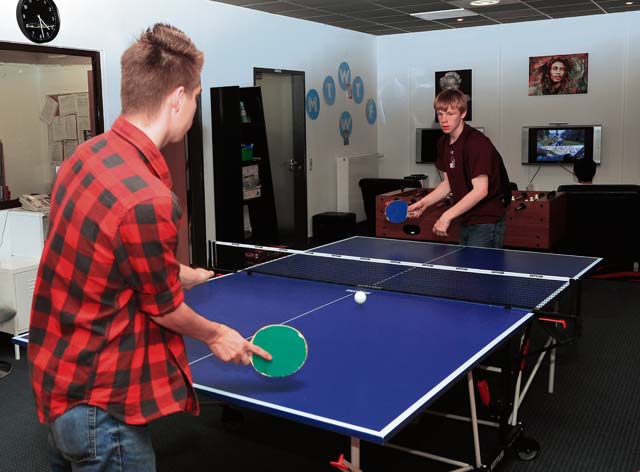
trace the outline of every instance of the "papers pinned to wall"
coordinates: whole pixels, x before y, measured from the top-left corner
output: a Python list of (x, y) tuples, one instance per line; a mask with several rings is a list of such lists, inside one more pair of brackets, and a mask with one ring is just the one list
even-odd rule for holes
[(45, 102), (43, 106), (40, 114), (40, 118), (48, 124), (51, 124), (53, 119), (56, 114), (58, 110), (58, 102), (49, 96), (45, 97)]
[(68, 94), (66, 95), (58, 95), (59, 111), (61, 116), (73, 114), (77, 114), (76, 94)]
[(64, 159), (66, 159), (70, 157), (75, 151), (78, 145), (78, 141), (76, 140), (65, 140), (63, 145), (64, 149)]

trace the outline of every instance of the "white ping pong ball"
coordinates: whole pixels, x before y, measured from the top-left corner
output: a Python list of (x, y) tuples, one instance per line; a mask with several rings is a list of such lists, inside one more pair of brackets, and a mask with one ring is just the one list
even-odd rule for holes
[(365, 303), (367, 297), (366, 293), (361, 291), (357, 291), (354, 295), (354, 299), (356, 303), (361, 304)]

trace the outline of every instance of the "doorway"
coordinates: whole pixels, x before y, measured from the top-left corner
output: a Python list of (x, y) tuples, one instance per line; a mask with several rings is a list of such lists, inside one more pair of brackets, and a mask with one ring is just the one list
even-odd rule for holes
[(103, 132), (102, 95), (100, 57), (98, 52), (45, 46), (0, 42), (0, 77), (2, 81), (3, 105), (0, 109), (0, 206), (7, 207), (19, 206), (19, 196), (25, 194), (50, 194), (57, 172), (65, 159), (75, 152), (76, 147), (89, 138)]
[(305, 72), (274, 69), (254, 68), (254, 85), (261, 87), (267, 137), (278, 225), (278, 239), (282, 244), (295, 248), (303, 249), (308, 247), (307, 184), (305, 102)]

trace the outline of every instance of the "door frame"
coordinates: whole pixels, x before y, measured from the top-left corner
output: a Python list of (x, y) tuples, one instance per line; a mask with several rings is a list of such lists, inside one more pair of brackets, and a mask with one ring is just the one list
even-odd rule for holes
[[(296, 97), (296, 87), (292, 83), (293, 125), (293, 154), (302, 158), (302, 172), (294, 174), (294, 236), (297, 246), (305, 249), (309, 247), (308, 226), (307, 168), (306, 122), (305, 97), (306, 86), (305, 79), (305, 72), (285, 69), (253, 67), (253, 85), (257, 86), (256, 82), (259, 74), (266, 73), (279, 74), (301, 79), (302, 83), (301, 89)], [(295, 106), (299, 103), (299, 110)]]
[(206, 220), (204, 174), (204, 163), (202, 113), (201, 95), (198, 95), (196, 102), (196, 109), (191, 127), (185, 136), (186, 156), (187, 192), (188, 228), (190, 243), (190, 261), (193, 266), (202, 267), (209, 267), (206, 231)]

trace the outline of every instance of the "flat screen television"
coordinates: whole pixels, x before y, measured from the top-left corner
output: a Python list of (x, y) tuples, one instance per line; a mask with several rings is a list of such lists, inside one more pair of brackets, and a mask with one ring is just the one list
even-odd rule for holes
[(532, 165), (561, 164), (571, 164), (580, 159), (590, 159), (599, 165), (601, 160), (601, 126), (577, 126), (564, 125), (549, 127), (523, 127), (523, 142), (522, 163)]
[[(427, 164), (435, 163), (437, 159), (437, 142), (440, 137), (444, 135), (443, 131), (439, 128), (418, 128), (416, 131), (416, 163)], [(474, 128), (484, 133), (484, 128), (480, 127), (476, 127)]]
[(416, 163), (429, 164), (435, 163), (437, 159), (437, 142), (440, 137), (444, 135), (443, 131), (439, 128), (422, 128), (420, 129), (416, 129)]

